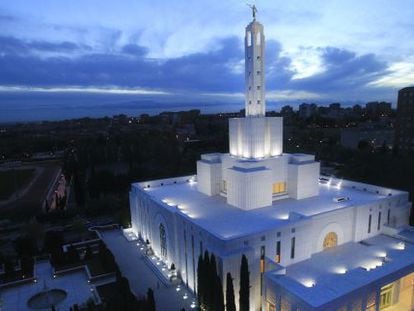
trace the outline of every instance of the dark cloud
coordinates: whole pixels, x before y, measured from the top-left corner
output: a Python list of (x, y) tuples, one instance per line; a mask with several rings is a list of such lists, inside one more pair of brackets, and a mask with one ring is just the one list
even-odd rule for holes
[(136, 44), (128, 44), (122, 47), (122, 52), (128, 54), (130, 54), (134, 56), (144, 56), (148, 53), (148, 49), (144, 47), (140, 46)]
[(387, 63), (379, 60), (375, 54), (367, 54), (358, 56), (353, 52), (346, 50), (332, 47), (328, 47), (321, 50), (321, 57), (323, 65), (325, 69), (322, 73), (316, 74), (310, 77), (291, 81), (288, 85), (295, 89), (310, 91), (323, 94), (328, 93), (355, 91), (359, 91), (369, 83), (388, 73), (387, 69), (388, 67)]
[(28, 54), (36, 52), (73, 52), (77, 50), (91, 50), (91, 47), (86, 45), (81, 45), (66, 41), (57, 43), (45, 41), (25, 41), (14, 38), (15, 37), (0, 36), (0, 53), (4, 55), (15, 55)]
[[(114, 45), (110, 52), (100, 53), (93, 52), (90, 47), (68, 42), (55, 43), (39, 41), (28, 42), (9, 37), (0, 37), (0, 85), (18, 85), (43, 87), (86, 86), (103, 87), (107, 86), (153, 88), (173, 91), (194, 92), (242, 92), (244, 88), (244, 76), (239, 67), (243, 60), (244, 54), (239, 38), (231, 37), (218, 41), (214, 50), (168, 59), (152, 59), (148, 57), (148, 48), (131, 43), (118, 48), (114, 43), (119, 40), (120, 33), (114, 33), (110, 40)], [(306, 78), (293, 80), (294, 72), (291, 68), (291, 59), (283, 56), (280, 43), (268, 39), (266, 55), (267, 89), (272, 90), (292, 89), (317, 93), (323, 95), (356, 90), (360, 91), (370, 82), (387, 73), (387, 64), (377, 59), (374, 54), (358, 55), (351, 51), (330, 47), (320, 49), (321, 58), (326, 71)], [(40, 56), (41, 52), (64, 52), (60, 57)]]
[(267, 89), (282, 89), (286, 87), (291, 80), (295, 72), (290, 69), (291, 63), (291, 58), (281, 56), (282, 47), (279, 42), (275, 41), (268, 40), (266, 43), (266, 79), (267, 77), (266, 85)]

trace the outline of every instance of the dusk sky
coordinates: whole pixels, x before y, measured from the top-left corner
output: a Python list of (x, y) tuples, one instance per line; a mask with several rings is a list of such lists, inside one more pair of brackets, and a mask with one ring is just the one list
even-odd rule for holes
[[(182, 96), (196, 99), (231, 100), (243, 101), (244, 79), (243, 40), (244, 28), (251, 19), (251, 13), (245, 1), (214, 0), (206, 1), (194, 1), (84, 0), (59, 1), (53, 0), (1, 0), (0, 5), (0, 93), (16, 94), (20, 92), (77, 93), (129, 94), (175, 101)], [(301, 101), (327, 102), (332, 101), (350, 102), (354, 101), (385, 100), (395, 102), (397, 89), (414, 83), (414, 8), (412, 0), (357, 0), (337, 1), (315, 0), (265, 1), (255, 1), (258, 8), (258, 20), (265, 25), (266, 47), (267, 100), (280, 102)]]

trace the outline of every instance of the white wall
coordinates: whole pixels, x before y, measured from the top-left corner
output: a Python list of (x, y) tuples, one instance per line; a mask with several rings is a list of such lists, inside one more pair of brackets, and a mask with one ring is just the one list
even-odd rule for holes
[(237, 118), (229, 119), (229, 139), (230, 153), (231, 155), (245, 158), (260, 158), (281, 155), (283, 151), (283, 119), (279, 117), (250, 117), (246, 118)]
[(197, 182), (198, 180), (197, 186), (198, 190), (203, 193), (210, 196), (219, 194), (222, 181), (222, 171), (220, 162), (214, 162), (212, 163), (205, 160), (198, 160), (197, 163)]
[(318, 195), (319, 191), (319, 186), (318, 181), (320, 169), (320, 162), (307, 162), (305, 163), (294, 163), (288, 165), (288, 190), (289, 196), (295, 199), (301, 199)]
[(263, 167), (260, 169), (245, 169), (231, 168), (227, 170), (227, 203), (245, 210), (247, 210), (272, 205), (271, 171)]

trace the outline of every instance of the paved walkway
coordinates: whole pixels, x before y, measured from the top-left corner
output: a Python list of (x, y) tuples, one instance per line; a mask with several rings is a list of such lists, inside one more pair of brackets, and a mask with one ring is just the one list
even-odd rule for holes
[(154, 291), (157, 310), (179, 311), (183, 308), (186, 310), (191, 310), (191, 299), (183, 300), (184, 291), (177, 292), (175, 287), (165, 287), (153, 271), (146, 264), (142, 257), (142, 253), (136, 245), (137, 240), (132, 242), (127, 241), (120, 230), (113, 230), (109, 231), (99, 231), (107, 246), (112, 252), (119, 267), (123, 275), (128, 278), (131, 289), (137, 297), (145, 295), (150, 286)]
[(0, 306), (0, 310), (5, 311), (33, 311), (27, 304), (27, 303), (32, 296), (44, 290), (45, 285), (50, 289), (64, 289), (67, 295), (65, 299), (56, 306), (56, 310), (61, 311), (67, 311), (75, 304), (81, 304), (86, 303), (88, 299), (93, 297), (92, 290), (92, 285), (88, 283), (88, 277), (84, 271), (78, 271), (69, 273), (64, 275), (60, 275), (55, 278), (53, 276), (53, 270), (49, 262), (43, 261), (35, 264), (35, 272), (37, 279), (37, 283), (31, 282), (3, 289), (2, 288), (1, 297), (3, 301), (3, 306)]

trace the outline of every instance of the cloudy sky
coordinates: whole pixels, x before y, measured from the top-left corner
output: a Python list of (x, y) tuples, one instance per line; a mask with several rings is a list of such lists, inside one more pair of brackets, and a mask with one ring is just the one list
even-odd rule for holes
[[(243, 45), (244, 27), (252, 18), (245, 1), (227, 0), (150, 0), (70, 0), (1, 0), (0, 8), (0, 93), (17, 94), (21, 92), (70, 93), (128, 94), (174, 101), (181, 97), (190, 97), (195, 99), (242, 100), (244, 84), (243, 77)], [(397, 89), (414, 83), (414, 8), (412, 0), (288, 0), (257, 0), (258, 20), (265, 25), (266, 53), (267, 100), (280, 102), (301, 101), (327, 102), (331, 101), (352, 102), (363, 102), (371, 100), (387, 100), (395, 102)]]

